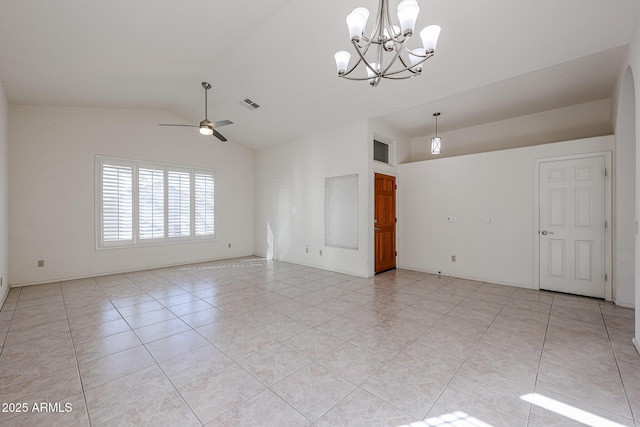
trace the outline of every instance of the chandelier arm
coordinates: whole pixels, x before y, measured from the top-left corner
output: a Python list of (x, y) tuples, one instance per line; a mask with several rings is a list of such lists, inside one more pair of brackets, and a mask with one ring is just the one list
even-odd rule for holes
[[(371, 43), (367, 44), (364, 53), (361, 51), (355, 42), (352, 42), (360, 58), (356, 65), (347, 73), (344, 75), (348, 74), (355, 69), (356, 66), (361, 62), (363, 62), (368, 69), (369, 69), (377, 75), (379, 74), (378, 71), (373, 68), (370, 64), (365, 57), (366, 53), (367, 53), (369, 48), (371, 45)], [(366, 80), (370, 80), (372, 78), (367, 76)]]
[(373, 40), (377, 33), (377, 37), (375, 39), (379, 43), (383, 41), (384, 37), (384, 30), (387, 26), (388, 23), (384, 22), (385, 15), (385, 11), (388, 10), (387, 0), (379, 0), (378, 18), (372, 32), (372, 38)]
[[(343, 74), (338, 76), (341, 77), (345, 77), (352, 73), (359, 65), (362, 61), (362, 60), (360, 57), (353, 66), (347, 71)], [(354, 78), (349, 78), (352, 79)]]
[(408, 69), (406, 65), (402, 60), (401, 55), (403, 51), (406, 51), (405, 44), (407, 40), (406, 38), (401, 44), (400, 42), (400, 48), (396, 47), (394, 56), (390, 61), (383, 71), (381, 71), (381, 75), (398, 74), (396, 73), (401, 72), (405, 70), (401, 70), (396, 72), (389, 73), (390, 68), (394, 65), (398, 58), (400, 58), (402, 63), (406, 70), (407, 69)]
[(417, 76), (421, 74), (420, 72), (413, 70), (417, 67), (423, 63), (434, 55), (435, 54), (431, 53), (424, 55), (417, 55), (411, 52), (407, 52), (410, 54), (416, 57), (422, 58), (419, 62), (415, 63), (407, 64), (406, 59), (401, 56), (399, 57), (400, 61), (404, 67), (404, 71), (408, 71)]
[(346, 76), (346, 74), (340, 77), (343, 78), (350, 80), (359, 81), (369, 81), (373, 79), (375, 79), (375, 77), (358, 77)]
[(395, 34), (392, 34), (393, 30), (393, 26), (390, 11), (388, 5), (388, 1), (384, 3), (386, 3), (385, 12), (386, 23), (385, 27), (389, 29), (390, 30), (389, 37), (394, 39), (395, 41)]
[[(354, 47), (359, 56), (359, 57), (355, 64), (347, 71), (342, 75), (338, 77), (343, 77), (348, 75), (352, 73), (359, 65), (359, 64), (363, 62), (367, 63), (365, 56), (371, 44), (371, 43), (367, 42), (365, 46), (361, 46), (354, 41), (351, 41)], [(369, 77), (361, 79), (366, 81)], [(364, 48), (364, 52), (360, 51)]]

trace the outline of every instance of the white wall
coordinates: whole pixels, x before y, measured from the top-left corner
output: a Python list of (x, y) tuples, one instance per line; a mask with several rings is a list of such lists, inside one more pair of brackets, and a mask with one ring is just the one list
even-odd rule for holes
[(636, 192), (635, 179), (636, 173), (635, 98), (632, 71), (628, 67), (619, 83), (618, 94), (614, 98), (616, 105), (614, 116), (616, 131), (615, 168), (615, 190), (614, 213), (615, 219), (613, 223), (615, 240), (614, 247), (614, 263), (613, 280), (618, 290), (615, 296), (616, 303), (628, 307), (634, 307), (635, 301), (635, 288), (633, 284), (635, 280), (635, 221), (636, 217), (635, 206)]
[(8, 131), (8, 105), (2, 84), (0, 81), (0, 276), (2, 279), (2, 285), (0, 288), (0, 308), (3, 304), (9, 289), (10, 278), (9, 273), (9, 173), (9, 160)]
[[(630, 67), (634, 78), (636, 120), (635, 121), (635, 153), (636, 159), (635, 170), (635, 217), (636, 221), (640, 219), (640, 172), (640, 137), (640, 120), (637, 113), (640, 112), (640, 21), (636, 27), (632, 40), (629, 46), (629, 55), (627, 63), (621, 71), (621, 75), (626, 72), (627, 67)], [(640, 236), (636, 231), (635, 240), (635, 307), (640, 308)], [(636, 308), (635, 332), (634, 344), (640, 353), (640, 310)], [(628, 175), (625, 179), (634, 179), (633, 177)], [(616, 95), (621, 98), (620, 94)]]
[[(21, 285), (214, 259), (253, 255), (253, 153), (234, 143), (223, 144), (211, 137), (207, 139), (190, 129), (159, 127), (157, 123), (169, 123), (183, 120), (167, 112), (149, 110), (84, 108), (11, 105), (9, 109), (10, 219), (11, 285)], [(95, 186), (94, 159), (96, 154), (217, 170), (218, 181), (217, 208), (218, 241), (96, 251), (95, 234)], [(45, 268), (37, 268), (38, 259), (45, 260)]]
[(521, 147), (600, 136), (609, 135), (613, 133), (611, 122), (611, 99), (596, 101), (499, 121), (438, 134), (443, 139), (441, 155), (434, 155), (430, 153), (431, 135), (426, 137), (414, 138), (411, 143), (411, 161), (418, 161), (497, 150)]
[[(566, 142), (410, 163), (399, 166), (399, 183), (398, 187), (400, 244), (399, 259), (400, 267), (459, 277), (529, 288), (536, 288), (534, 266), (535, 227), (534, 220), (534, 190), (535, 160), (559, 156), (613, 150), (614, 138), (609, 136)], [(494, 217), (494, 224), (485, 224), (485, 217)], [(449, 223), (446, 217), (455, 217), (457, 222)], [(455, 254), (458, 261), (452, 262), (450, 256)]]
[[(257, 255), (295, 263), (363, 276), (369, 275), (371, 254), (369, 242), (369, 191), (368, 126), (367, 121), (363, 120), (286, 143), (262, 149), (255, 153), (255, 180), (256, 202), (255, 227), (255, 251)], [(344, 249), (325, 246), (325, 177), (359, 174), (358, 187), (358, 249)], [(308, 244), (309, 252), (305, 252)]]

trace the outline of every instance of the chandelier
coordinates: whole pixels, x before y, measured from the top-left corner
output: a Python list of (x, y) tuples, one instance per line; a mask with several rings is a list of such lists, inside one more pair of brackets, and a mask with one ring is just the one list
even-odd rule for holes
[[(375, 23), (369, 37), (365, 36), (364, 32), (369, 16), (369, 10), (363, 7), (356, 8), (346, 19), (351, 40), (357, 54), (357, 61), (350, 67), (349, 62), (352, 55), (345, 51), (335, 53), (335, 60), (339, 77), (354, 80), (368, 80), (372, 86), (377, 86), (382, 79), (407, 79), (421, 74), (423, 63), (434, 55), (441, 28), (437, 25), (432, 25), (424, 28), (420, 33), (422, 46), (409, 51), (407, 44), (414, 32), (415, 25), (420, 9), (416, 0), (402, 0), (398, 6), (397, 14), (399, 26), (393, 25), (389, 8), (389, 0), (380, 0), (379, 7)], [(366, 69), (366, 77), (363, 71), (358, 75), (354, 72), (357, 68)]]

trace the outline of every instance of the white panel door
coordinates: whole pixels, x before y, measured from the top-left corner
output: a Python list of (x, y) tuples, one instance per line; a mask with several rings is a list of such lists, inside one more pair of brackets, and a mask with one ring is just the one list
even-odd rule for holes
[(545, 162), (540, 163), (539, 178), (539, 193), (540, 222), (539, 226), (540, 252), (540, 288), (555, 291), (601, 298), (605, 296), (605, 157), (587, 158)]

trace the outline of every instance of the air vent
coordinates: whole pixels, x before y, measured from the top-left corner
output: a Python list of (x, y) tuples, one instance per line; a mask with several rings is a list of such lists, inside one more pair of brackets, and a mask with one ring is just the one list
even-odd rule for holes
[(260, 105), (259, 105), (248, 98), (245, 99), (241, 101), (242, 106), (243, 105), (250, 110), (254, 110), (260, 107)]

